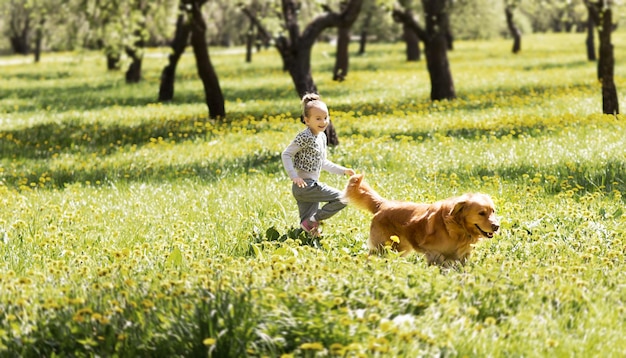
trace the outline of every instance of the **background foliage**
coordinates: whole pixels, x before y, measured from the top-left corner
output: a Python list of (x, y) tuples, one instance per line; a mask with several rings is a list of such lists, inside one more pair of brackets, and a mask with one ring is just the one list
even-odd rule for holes
[[(165, 45), (173, 37), (179, 1), (175, 0), (148, 1), (149, 10), (145, 16), (137, 9), (143, 0), (119, 0), (102, 2), (93, 0), (0, 0), (0, 28), (3, 34), (0, 38), (0, 51), (10, 52), (8, 37), (13, 33), (21, 31), (26, 21), (30, 21), (28, 37), (33, 42), (37, 28), (42, 28), (44, 50), (54, 51), (102, 48), (108, 46), (123, 46), (133, 43), (133, 31), (139, 22), (144, 21), (148, 24), (146, 36), (148, 46)], [(504, 12), (505, 2), (517, 2), (515, 21), (524, 34), (551, 32), (583, 32), (587, 16), (583, 2), (556, 0), (549, 1), (531, 0), (518, 1), (506, 0), (460, 0), (454, 2), (451, 17), (452, 34), (458, 39), (488, 39), (508, 36)], [(208, 27), (206, 34), (209, 45), (234, 46), (244, 44), (250, 25), (240, 8), (241, 3), (257, 10), (265, 26), (275, 33), (282, 31), (276, 14), (281, 2), (273, 0), (249, 0), (236, 2), (229, 0), (210, 0), (203, 8)], [(353, 35), (359, 35), (366, 28), (371, 41), (389, 42), (400, 41), (402, 37), (401, 27), (391, 19), (390, 11), (399, 2), (387, 0), (365, 0), (362, 12), (353, 28)], [(302, 1), (299, 14), (301, 23), (305, 24), (322, 12), (322, 5), (328, 5), (337, 12), (339, 8), (339, 0), (322, 1)], [(423, 21), (420, 0), (405, 0), (400, 2), (406, 7), (413, 9), (415, 16)], [(613, 4), (614, 22), (619, 23), (622, 4), (618, 2)], [(324, 36), (325, 40), (335, 37), (336, 29), (329, 29)], [(365, 28), (367, 13), (371, 13), (371, 19)]]

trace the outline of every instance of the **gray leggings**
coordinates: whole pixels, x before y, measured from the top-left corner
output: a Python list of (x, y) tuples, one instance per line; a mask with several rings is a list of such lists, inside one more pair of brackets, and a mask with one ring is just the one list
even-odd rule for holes
[[(292, 192), (296, 200), (299, 209), (300, 221), (314, 216), (317, 221), (322, 221), (331, 217), (347, 206), (339, 200), (342, 195), (341, 191), (318, 182), (312, 179), (305, 179), (307, 186), (303, 188), (298, 187), (295, 183), (292, 187)], [(319, 206), (319, 202), (328, 202), (320, 210)]]

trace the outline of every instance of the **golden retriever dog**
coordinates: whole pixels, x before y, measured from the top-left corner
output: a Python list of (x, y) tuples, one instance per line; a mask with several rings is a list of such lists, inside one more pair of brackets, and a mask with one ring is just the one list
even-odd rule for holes
[(446, 265), (456, 262), (465, 263), (469, 257), (473, 246), (481, 237), (492, 238), (499, 228), (499, 224), (492, 199), (486, 194), (467, 194), (442, 200), (431, 204), (396, 201), (384, 199), (365, 182), (361, 173), (350, 177), (343, 195), (344, 202), (367, 210), (374, 214), (370, 228), (369, 247), (371, 253), (375, 253), (386, 245), (391, 245), (391, 248), (405, 255), (414, 250), (424, 254), (429, 264)]

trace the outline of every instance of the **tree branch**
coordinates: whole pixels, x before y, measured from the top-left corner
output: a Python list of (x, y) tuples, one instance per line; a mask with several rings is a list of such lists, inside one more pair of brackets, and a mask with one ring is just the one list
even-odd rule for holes
[(341, 13), (337, 13), (328, 7), (324, 6), (326, 13), (315, 18), (305, 29), (302, 34), (301, 39), (306, 45), (310, 45), (315, 41), (322, 31), (329, 27), (333, 27), (348, 26), (355, 21), (359, 14), (363, 1), (364, 0), (350, 0), (345, 6)]
[(395, 22), (401, 23), (407, 26), (413, 30), (417, 35), (419, 39), (425, 42), (428, 37), (427, 33), (413, 16), (410, 10), (402, 11), (398, 9), (393, 9), (392, 16)]
[(256, 16), (256, 15), (252, 13), (250, 9), (246, 7), (244, 7), (243, 9), (242, 7), (242, 12), (247, 16), (258, 30), (262, 38), (265, 43), (269, 43), (272, 39), (272, 37), (265, 27), (264, 27)]

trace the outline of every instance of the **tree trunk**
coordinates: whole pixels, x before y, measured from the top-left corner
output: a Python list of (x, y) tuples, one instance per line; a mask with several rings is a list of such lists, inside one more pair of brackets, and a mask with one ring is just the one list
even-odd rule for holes
[(403, 37), (405, 41), (406, 47), (406, 54), (408, 62), (415, 62), (420, 60), (421, 56), (421, 52), (419, 46), (419, 38), (416, 32), (409, 26), (403, 23)]
[(107, 70), (111, 71), (120, 69), (120, 64), (121, 56), (119, 53), (115, 52), (110, 52), (106, 54)]
[(250, 20), (252, 24), (253, 24), (257, 31), (258, 46), (261, 46), (261, 44), (266, 47), (268, 46), (272, 39), (272, 36), (265, 28), (260, 22), (254, 13), (248, 8), (244, 7), (242, 11)]
[(16, 15), (10, 19), (10, 24), (9, 39), (11, 46), (13, 50), (16, 54), (25, 55), (30, 54), (30, 42), (29, 35), (31, 31), (30, 26), (30, 18), (28, 13), (25, 18), (21, 18), (20, 16)]
[(125, 76), (126, 83), (140, 83), (141, 79), (142, 57), (139, 50), (132, 48), (127, 48), (126, 51), (127, 55), (131, 58), (131, 63), (126, 71)]
[(587, 24), (587, 29), (586, 43), (587, 57), (588, 61), (595, 61), (597, 60), (596, 56), (594, 36), (594, 29), (595, 27), (594, 16), (592, 16), (592, 8), (589, 6), (587, 6), (588, 15)]
[(455, 99), (456, 96), (447, 56), (447, 51), (449, 47), (448, 38), (450, 34), (448, 30), (448, 15), (446, 11), (447, 1), (435, 0), (422, 0), (426, 15), (426, 31), (429, 36), (425, 50), (425, 54), (427, 61), (427, 66), (431, 80), (432, 85), (431, 92), (431, 100)]
[(513, 42), (512, 53), (516, 54), (521, 51), (521, 32), (514, 22), (513, 17), (514, 19), (513, 10), (514, 10), (512, 6), (506, 6), (505, 11), (506, 19), (508, 28), (510, 33), (513, 38)]
[(254, 25), (251, 21), (247, 34), (246, 35), (246, 54), (245, 61), (246, 63), (250, 63), (252, 62), (252, 58), (253, 44), (255, 38), (254, 29)]
[(172, 101), (174, 94), (175, 74), (177, 65), (180, 58), (184, 52), (189, 40), (191, 29), (186, 20), (184, 13), (180, 13), (177, 20), (175, 34), (171, 44), (172, 52), (169, 56), (169, 63), (163, 70), (161, 76), (161, 82), (158, 100), (162, 102), (165, 101)]
[(425, 54), (427, 61), (427, 66), (431, 81), (431, 100), (435, 100), (454, 99), (456, 96), (448, 61), (447, 54), (447, 41), (445, 41), (445, 34), (439, 34), (429, 41), (429, 45), (425, 49)]
[(612, 11), (611, 6), (605, 6), (604, 1), (593, 2), (589, 0), (583, 0), (586, 6), (590, 17), (593, 21), (593, 23), (599, 25), (598, 29), (599, 37), (599, 57), (597, 74), (602, 86), (602, 105), (604, 114), (611, 114), (615, 115), (619, 113), (619, 106), (617, 92), (614, 80), (614, 49), (611, 41), (611, 37), (613, 29), (612, 18)]
[(191, 42), (196, 60), (197, 69), (199, 76), (203, 82), (206, 100), (209, 111), (209, 118), (216, 119), (220, 119), (225, 117), (224, 99), (217, 75), (211, 63), (205, 36), (206, 28), (206, 24), (204, 20), (200, 8), (207, 0), (193, 0), (191, 4), (192, 5), (191, 14)]
[(10, 37), (10, 40), (11, 46), (13, 50), (16, 54), (25, 55), (29, 54), (30, 50), (28, 35), (23, 33), (21, 34), (17, 34)]
[(295, 56), (290, 56), (290, 58), (286, 59), (287, 69), (291, 76), (297, 93), (300, 98), (307, 93), (317, 93), (317, 87), (311, 75), (310, 62), (312, 48), (305, 46), (298, 46), (291, 51), (295, 52)]
[(13, 50), (16, 54), (25, 55), (29, 54), (29, 50), (28, 39), (24, 37), (20, 36), (11, 36), (10, 39), (11, 46)]
[(148, 14), (149, 7), (148, 6), (147, 1), (139, 1), (133, 5), (135, 10), (140, 12), (142, 16), (140, 18), (134, 25), (135, 27), (133, 33), (135, 42), (131, 45), (126, 47), (126, 52), (132, 61), (125, 75), (126, 83), (137, 83), (141, 81), (142, 75), (141, 71), (142, 67), (143, 54), (145, 46), (145, 37), (143, 34), (147, 31), (146, 26), (146, 22), (145, 20)]
[(45, 19), (42, 15), (39, 25), (36, 30), (35, 46), (34, 55), (34, 60), (35, 64), (40, 62), (42, 48), (43, 34), (43, 27), (45, 23)]
[(336, 51), (336, 60), (334, 69), (333, 74), (333, 80), (340, 82), (344, 80), (347, 75), (348, 71), (349, 63), (349, 53), (350, 31), (350, 27), (342, 26), (338, 28), (338, 35)]
[(277, 41), (276, 45), (291, 76), (300, 97), (307, 92), (316, 92), (317, 90), (310, 71), (310, 58), (312, 48), (317, 38), (322, 31), (330, 27), (350, 27), (355, 20), (359, 13), (363, 0), (351, 0), (342, 6), (342, 13), (335, 13), (326, 8), (327, 12), (323, 15), (316, 18), (306, 27), (304, 31), (300, 35), (297, 13), (297, 6), (295, 0), (282, 0), (283, 18), (290, 38)]
[(424, 43), (424, 50), (429, 74), (431, 82), (431, 100), (455, 99), (456, 95), (447, 56), (447, 51), (450, 47), (448, 41), (451, 34), (448, 27), (448, 17), (447, 10), (448, 4), (446, 0), (422, 0), (426, 21), (426, 30), (421, 27), (409, 11), (394, 10), (392, 14), (395, 21), (405, 24), (411, 27), (416, 34)]
[[(395, 10), (392, 14), (394, 21), (402, 24), (403, 34), (403, 38), (405, 42), (407, 61), (419, 61), (421, 57), (421, 52), (419, 46), (420, 34), (414, 27), (419, 26), (414, 18), (411, 9), (406, 9), (403, 11), (399, 10)], [(427, 39), (423, 39), (425, 43)]]
[(365, 54), (367, 39), (368, 34), (372, 16), (374, 12), (370, 9), (367, 13), (363, 23), (363, 25), (360, 36), (359, 47), (358, 54), (361, 55)]
[(614, 49), (611, 42), (612, 26), (612, 11), (610, 7), (602, 9), (601, 28), (599, 29), (600, 45), (600, 50), (599, 52), (600, 58), (599, 62), (602, 87), (603, 109), (603, 114), (611, 114), (615, 115), (619, 113), (619, 106), (617, 92), (614, 80)]
[[(349, 67), (349, 54), (350, 32), (351, 28), (359, 13), (361, 5), (360, 4), (356, 14), (350, 16), (346, 16), (343, 20), (338, 23), (338, 36), (335, 67), (333, 73), (333, 80), (338, 81), (343, 81), (347, 75)], [(340, 6), (341, 8), (341, 13), (344, 14), (349, 3), (346, 1), (342, 1)]]

